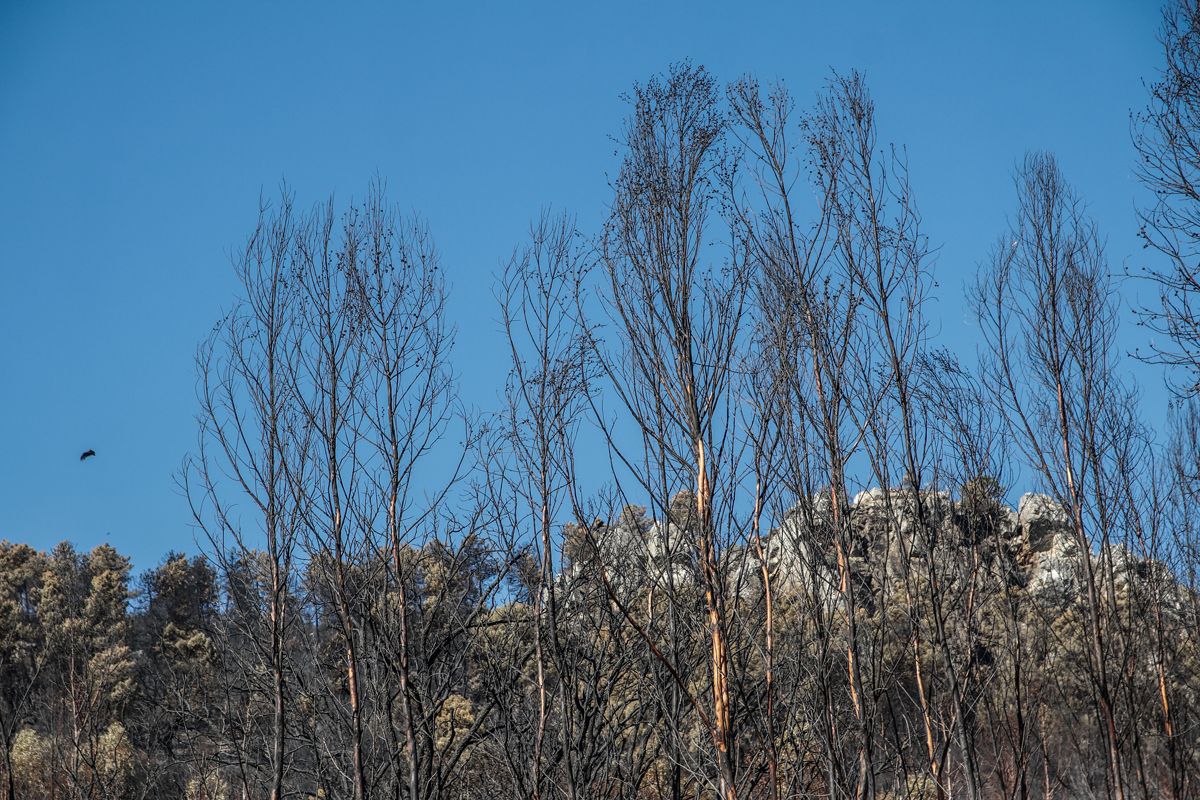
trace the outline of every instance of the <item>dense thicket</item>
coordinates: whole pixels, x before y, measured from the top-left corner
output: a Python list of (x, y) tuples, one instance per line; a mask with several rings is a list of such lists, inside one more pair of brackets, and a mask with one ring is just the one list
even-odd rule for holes
[[(1050, 154), (1030, 153), (1015, 171), (1013, 211), (967, 294), (983, 335), (976, 368), (930, 343), (932, 264), (903, 150), (879, 145), (874, 108), (860, 75), (835, 75), (812, 107), (798, 110), (786, 89), (745, 78), (724, 87), (702, 68), (682, 64), (632, 90), (606, 224), (587, 233), (566, 216), (543, 215), (497, 275), (495, 297), (512, 364), (499, 411), (467, 414), (460, 405), (439, 255), (424, 224), (396, 213), (376, 185), (363, 202), (297, 211), (288, 192), (266, 207), (236, 264), (243, 294), (198, 352), (199, 441), (180, 478), (204, 546), (201, 557), (173, 556), (132, 582), (129, 561), (107, 545), (88, 553), (0, 543), (0, 798), (55, 798), (672, 798), (1200, 797), (1200, 417), (1191, 404), (1197, 360), (1196, 271), (1200, 11), (1191, 0), (1168, 11), (1163, 37), (1168, 65), (1133, 133), (1156, 202), (1142, 212), (1143, 235), (1164, 266), (1148, 271), (1164, 300), (1141, 318), (1162, 337), (1150, 357), (1171, 364), (1180, 403), (1165, 430), (1152, 430), (1116, 339), (1122, 314), (1100, 232)], [(1016, 483), (1038, 490), (1008, 508)]]

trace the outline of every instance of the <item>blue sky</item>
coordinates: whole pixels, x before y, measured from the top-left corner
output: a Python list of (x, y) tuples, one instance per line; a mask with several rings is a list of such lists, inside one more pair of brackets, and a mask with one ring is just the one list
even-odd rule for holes
[[(391, 200), (426, 217), (438, 242), (452, 285), (464, 398), (477, 407), (494, 405), (504, 375), (490, 277), (544, 205), (571, 210), (591, 229), (605, 214), (624, 90), (686, 57), (728, 80), (750, 71), (765, 81), (781, 77), (805, 104), (834, 69), (862, 69), (875, 96), (882, 140), (908, 147), (914, 187), (937, 258), (938, 300), (933, 308), (939, 340), (968, 355), (976, 336), (961, 293), (1013, 207), (1012, 168), (1027, 149), (1052, 149), (1106, 233), (1114, 272), (1142, 265), (1133, 212), (1138, 195), (1127, 121), (1158, 66), (1158, 7), (1147, 0), (978, 3), (921, 2), (419, 3), (64, 3), (51, 0), (0, 0), (0, 535), (47, 548), (65, 537), (86, 548), (107, 540), (147, 567), (169, 549), (194, 550), (189, 514), (172, 478), (195, 441), (194, 349), (235, 295), (229, 255), (252, 229), (260, 193), (271, 194), (285, 177), (303, 207), (328, 195), (360, 197), (374, 175), (387, 179)], [(1157, 369), (1135, 368), (1154, 414), (1165, 406)], [(81, 465), (77, 455), (90, 446), (100, 455)]]

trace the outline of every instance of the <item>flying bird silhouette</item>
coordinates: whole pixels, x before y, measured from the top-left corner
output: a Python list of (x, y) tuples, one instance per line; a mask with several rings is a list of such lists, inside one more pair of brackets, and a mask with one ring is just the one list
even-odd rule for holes
[(85, 460), (90, 457), (94, 457), (96, 454), (93, 449), (90, 449), (81, 454), (80, 459), (81, 461)]

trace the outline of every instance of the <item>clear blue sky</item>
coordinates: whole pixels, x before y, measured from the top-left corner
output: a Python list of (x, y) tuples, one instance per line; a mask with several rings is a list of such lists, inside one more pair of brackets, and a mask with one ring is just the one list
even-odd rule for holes
[[(781, 78), (807, 103), (832, 68), (864, 70), (875, 97), (883, 139), (908, 146), (916, 195), (938, 255), (940, 340), (968, 353), (976, 336), (960, 298), (1013, 204), (1011, 169), (1028, 148), (1052, 149), (1106, 231), (1114, 270), (1138, 257), (1128, 113), (1144, 103), (1143, 83), (1158, 69), (1158, 8), (1153, 0), (973, 2), (369, 3), (146, 3), (0, 0), (0, 536), (47, 547), (66, 537), (85, 548), (109, 540), (145, 568), (169, 549), (194, 549), (189, 515), (171, 477), (195, 442), (193, 349), (235, 294), (228, 254), (252, 229), (260, 191), (270, 193), (286, 177), (302, 206), (328, 195), (359, 196), (376, 173), (388, 181), (391, 198), (429, 220), (452, 278), (464, 396), (474, 406), (493, 406), (503, 375), (490, 276), (545, 204), (574, 211), (590, 227), (605, 214), (623, 91), (676, 60), (689, 58), (728, 80), (748, 71), (765, 80)], [(1157, 371), (1142, 369), (1151, 409), (1162, 410)], [(81, 465), (77, 455), (90, 446), (100, 455)]]

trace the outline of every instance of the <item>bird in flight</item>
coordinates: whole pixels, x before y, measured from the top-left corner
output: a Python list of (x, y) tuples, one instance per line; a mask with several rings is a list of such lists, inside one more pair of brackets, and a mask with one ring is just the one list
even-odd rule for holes
[(95, 457), (96, 453), (93, 449), (89, 449), (82, 453), (80, 457), (81, 461), (85, 460), (90, 457)]

